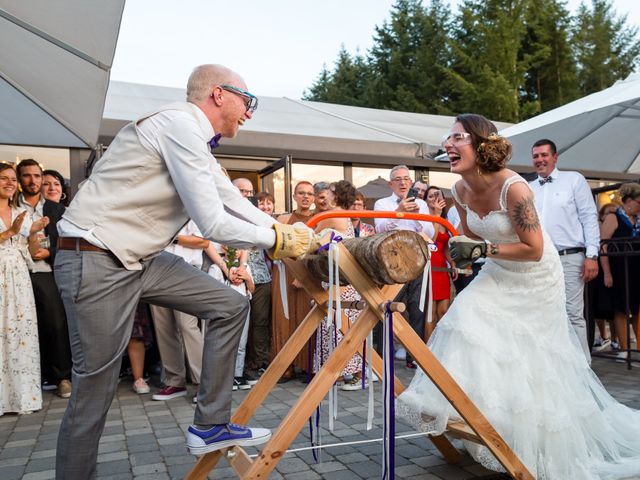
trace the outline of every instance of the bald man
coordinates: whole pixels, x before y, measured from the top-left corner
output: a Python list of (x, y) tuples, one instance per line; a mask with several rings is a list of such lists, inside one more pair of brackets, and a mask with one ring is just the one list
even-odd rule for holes
[(165, 250), (188, 220), (192, 219), (204, 238), (241, 249), (255, 247), (269, 250), (273, 258), (296, 257), (318, 248), (318, 241), (307, 227), (282, 226), (252, 205), (234, 188), (210, 150), (222, 137), (233, 138), (241, 126), (252, 117), (259, 103), (256, 96), (248, 92), (244, 80), (236, 73), (221, 65), (203, 65), (194, 70), (187, 83), (187, 101), (167, 105), (130, 123), (119, 132), (58, 223), (60, 237), (54, 272), (67, 312), (73, 358), (73, 390), (58, 436), (56, 479), (89, 479), (95, 477), (98, 445), (118, 381), (121, 359), (131, 334), (136, 304), (140, 301), (185, 312), (207, 322), (200, 384), (194, 422), (188, 429), (187, 446), (192, 453), (201, 454), (234, 445), (256, 445), (269, 440), (271, 433), (268, 429), (247, 428), (230, 423), (233, 363), (249, 305), (247, 298)]

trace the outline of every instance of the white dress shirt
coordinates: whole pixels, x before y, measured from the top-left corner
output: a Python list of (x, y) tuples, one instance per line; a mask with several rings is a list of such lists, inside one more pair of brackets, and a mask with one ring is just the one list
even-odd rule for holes
[[(165, 160), (172, 181), (178, 194), (190, 216), (201, 231), (210, 230), (213, 224), (220, 240), (225, 242), (231, 237), (249, 239), (251, 236), (241, 220), (245, 220), (254, 225), (269, 228), (277, 221), (254, 206), (242, 196), (224, 173), (220, 165), (209, 150), (208, 140), (215, 135), (210, 122), (200, 108), (194, 105), (193, 109), (197, 118), (197, 124), (188, 112), (177, 110), (164, 110), (141, 121), (138, 127), (141, 142), (144, 147), (154, 151)], [(109, 249), (88, 230), (83, 229), (63, 218), (58, 223), (59, 236), (70, 237), (80, 237), (101, 248)], [(275, 242), (275, 231), (262, 229), (258, 244), (262, 248), (270, 248)], [(219, 215), (225, 210), (233, 215)]]
[(593, 196), (586, 180), (580, 173), (572, 171), (561, 171), (555, 169), (550, 175), (552, 180), (543, 184), (540, 183), (540, 177), (529, 183), (535, 195), (535, 201), (542, 225), (559, 251), (566, 249), (578, 247), (586, 248), (586, 256), (593, 256), (598, 255), (600, 239), (597, 211)]
[(461, 222), (460, 216), (455, 205), (452, 205), (448, 211), (447, 214), (447, 219), (456, 230), (458, 230), (458, 228)]
[[(45, 198), (41, 195), (39, 200), (34, 209), (24, 198), (23, 194), (20, 194), (18, 202), (20, 207), (24, 208), (28, 213), (31, 223), (39, 220), (44, 216), (43, 209)], [(52, 266), (45, 260), (33, 260), (33, 263), (29, 267), (30, 273), (39, 273), (52, 272)]]
[[(186, 262), (199, 269), (202, 267), (203, 261), (203, 249), (199, 248), (191, 248), (185, 247), (176, 243), (172, 243), (165, 248), (165, 251), (174, 254), (183, 258)], [(191, 219), (179, 232), (177, 236), (194, 236), (203, 237), (200, 231)]]
[[(413, 220), (403, 220), (391, 218), (374, 218), (377, 233), (396, 230), (409, 230), (425, 234), (432, 240), (435, 234), (435, 230), (432, 223), (428, 222)], [(391, 196), (377, 200), (374, 205), (374, 211), (396, 211), (401, 200), (394, 192)], [(414, 199), (419, 207), (419, 211), (414, 213), (429, 214), (429, 210), (427, 205), (422, 199)]]

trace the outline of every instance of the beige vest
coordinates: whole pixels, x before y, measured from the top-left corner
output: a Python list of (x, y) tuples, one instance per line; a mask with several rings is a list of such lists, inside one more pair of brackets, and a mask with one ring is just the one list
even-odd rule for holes
[(96, 164), (90, 176), (83, 184), (63, 217), (83, 229), (90, 230), (95, 237), (106, 245), (128, 270), (141, 270), (140, 260), (153, 256), (164, 249), (188, 221), (189, 217), (176, 191), (163, 158), (143, 146), (140, 142), (137, 125), (142, 120), (162, 111), (179, 110), (195, 114), (188, 103), (174, 103), (125, 126), (117, 135), (102, 158)]

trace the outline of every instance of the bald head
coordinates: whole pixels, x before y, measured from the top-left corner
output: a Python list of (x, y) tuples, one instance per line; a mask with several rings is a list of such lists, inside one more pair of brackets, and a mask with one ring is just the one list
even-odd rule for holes
[(196, 67), (191, 74), (188, 80), (187, 87), (187, 101), (196, 104), (198, 104), (205, 100), (211, 93), (213, 86), (223, 84), (244, 85), (243, 79), (236, 73), (225, 66), (213, 64), (207, 64)]
[(254, 195), (254, 191), (252, 182), (246, 178), (235, 178), (232, 182), (244, 197), (250, 197)]

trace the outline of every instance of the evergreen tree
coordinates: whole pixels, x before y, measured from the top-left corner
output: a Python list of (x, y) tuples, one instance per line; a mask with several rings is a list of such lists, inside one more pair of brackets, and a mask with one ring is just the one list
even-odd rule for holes
[(627, 15), (618, 17), (612, 7), (612, 3), (607, 0), (592, 0), (591, 10), (583, 2), (579, 9), (573, 37), (573, 43), (578, 65), (578, 81), (582, 96), (599, 91), (612, 85), (615, 81), (626, 77), (635, 70), (640, 52), (640, 42), (637, 38), (639, 28), (627, 26)]
[(372, 107), (406, 111), (436, 113), (450, 113), (443, 101), (446, 82), (445, 72), (448, 61), (448, 43), (447, 32), (450, 26), (450, 9), (442, 0), (432, 0), (425, 10), (420, 0), (399, 0), (392, 9), (390, 21), (376, 28), (373, 47), (368, 58), (373, 80), (369, 83), (368, 94), (369, 103)]
[(521, 56), (531, 66), (526, 73), (521, 98), (522, 117), (526, 118), (562, 105), (578, 97), (576, 64), (569, 37), (572, 19), (563, 1), (553, 0), (529, 0), (525, 17), (527, 32), (522, 45)]
[(521, 45), (526, 33), (524, 22), (524, 16), (527, 0), (466, 0), (461, 7), (453, 37), (453, 62), (451, 66), (451, 106), (454, 111), (471, 111), (483, 114), (495, 120), (515, 122), (521, 120), (520, 96), (525, 74), (529, 67), (530, 59), (519, 55)]
[(316, 81), (309, 91), (304, 93), (303, 99), (331, 103), (359, 106), (366, 106), (365, 90), (368, 76), (368, 67), (363, 57), (357, 54), (353, 59), (342, 44), (333, 73), (331, 73), (324, 67), (321, 73)]

